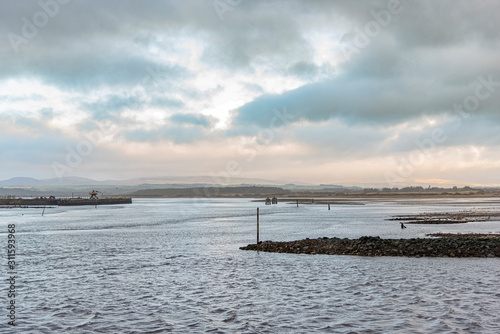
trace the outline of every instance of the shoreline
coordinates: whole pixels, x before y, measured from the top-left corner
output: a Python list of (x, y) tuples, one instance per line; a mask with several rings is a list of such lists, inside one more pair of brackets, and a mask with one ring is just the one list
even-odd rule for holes
[(386, 256), (423, 257), (486, 257), (491, 258), (500, 257), (500, 235), (486, 235), (489, 236), (469, 234), (463, 235), (455, 234), (444, 237), (434, 238), (388, 239), (383, 239), (379, 237), (365, 236), (358, 239), (332, 238), (325, 237), (316, 239), (306, 239), (284, 242), (263, 241), (258, 244), (250, 244), (239, 249), (248, 250), (281, 253), (301, 254), (346, 255), (369, 256)]
[(130, 196), (134, 198), (250, 198), (255, 199), (255, 202), (265, 202), (265, 197), (276, 197), (283, 202), (293, 201), (297, 200), (306, 202), (311, 201), (311, 199), (326, 200), (339, 200), (363, 199), (367, 200), (380, 199), (433, 199), (437, 198), (456, 199), (481, 198), (496, 198), (500, 199), (500, 193), (477, 194), (469, 193), (454, 194), (432, 193), (390, 193), (386, 194), (382, 193), (335, 193), (313, 192), (298, 192), (287, 194), (270, 193), (254, 194), (235, 193), (227, 194), (201, 194), (194, 193), (191, 195), (156, 195), (150, 194), (146, 195), (132, 194), (126, 194), (126, 196)]
[(132, 203), (132, 197), (110, 197), (96, 199), (76, 198), (65, 198), (61, 199), (41, 197), (35, 198), (10, 198), (4, 199), (0, 198), (0, 208), (33, 208), (49, 206), (65, 206), (88, 205), (103, 205), (126, 204)]

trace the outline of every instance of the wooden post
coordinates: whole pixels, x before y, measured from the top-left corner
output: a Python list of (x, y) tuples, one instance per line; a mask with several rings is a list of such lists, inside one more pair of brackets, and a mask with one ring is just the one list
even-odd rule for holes
[(298, 198), (296, 201), (297, 208), (299, 206), (298, 203)]
[(330, 210), (330, 204), (328, 204), (328, 210)]
[(259, 244), (259, 208), (257, 208), (257, 244)]

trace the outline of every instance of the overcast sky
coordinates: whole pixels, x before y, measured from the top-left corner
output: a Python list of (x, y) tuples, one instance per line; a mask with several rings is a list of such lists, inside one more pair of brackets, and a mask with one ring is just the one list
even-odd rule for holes
[(1, 156), (0, 179), (22, 176), (41, 178), (80, 176), (101, 180), (153, 176), (217, 175), (228, 180), (237, 177), (262, 178), (286, 182), (351, 184), (356, 182), (395, 185), (420, 183), (500, 185), (500, 3), (496, 1), (412, 1), (408, 0), (326, 1), (223, 0), (141, 1), (18, 0), (0, 2), (0, 151)]

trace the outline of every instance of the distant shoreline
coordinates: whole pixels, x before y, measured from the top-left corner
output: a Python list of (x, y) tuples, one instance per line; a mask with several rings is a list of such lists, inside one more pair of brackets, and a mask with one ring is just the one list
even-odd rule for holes
[[(265, 202), (266, 198), (277, 197), (279, 203), (286, 203), (293, 204), (297, 202), (301, 204), (328, 205), (362, 205), (373, 201), (380, 200), (390, 201), (391, 200), (412, 200), (435, 199), (445, 199), (498, 198), (500, 201), (500, 193), (488, 193), (484, 194), (472, 193), (449, 194), (437, 193), (331, 193), (320, 193), (300, 192), (284, 194), (266, 193), (206, 193), (194, 192), (191, 194), (184, 192), (181, 194), (157, 195), (151, 194), (138, 195), (134, 194), (118, 195), (109, 195), (105, 198), (120, 198), (124, 197), (141, 199), (154, 198), (190, 199), (197, 198), (205, 198), (250, 199), (255, 202)], [(0, 198), (0, 205), (45, 205), (48, 203), (38, 197), (4, 196), (4, 198)]]
[(390, 193), (386, 194), (376, 193), (369, 193), (365, 194), (361, 193), (347, 193), (341, 194), (331, 193), (327, 194), (323, 193), (293, 193), (284, 195), (264, 194), (241, 194), (237, 193), (233, 194), (217, 194), (202, 195), (198, 194), (188, 195), (129, 195), (130, 197), (137, 198), (251, 198), (256, 199), (263, 198), (262, 201), (267, 197), (277, 196), (280, 201), (289, 201), (298, 199), (303, 201), (314, 199), (344, 199), (390, 199), (399, 198), (403, 199), (448, 198), (500, 198), (500, 193), (490, 194), (453, 194), (431, 193)]

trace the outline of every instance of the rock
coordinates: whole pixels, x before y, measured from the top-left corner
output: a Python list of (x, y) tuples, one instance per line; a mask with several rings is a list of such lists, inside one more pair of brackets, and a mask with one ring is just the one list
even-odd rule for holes
[(424, 256), (439, 257), (500, 257), (500, 238), (491, 238), (487, 239), (483, 238), (470, 236), (461, 238), (456, 237), (432, 239), (425, 238), (417, 239), (382, 239), (379, 237), (372, 237), (366, 236), (358, 239), (321, 238), (300, 240), (289, 242), (278, 242), (266, 241), (257, 245), (249, 245), (239, 249), (246, 250), (253, 250), (284, 253), (329, 254), (346, 255), (344, 254), (367, 256), (409, 256), (420, 257)]

